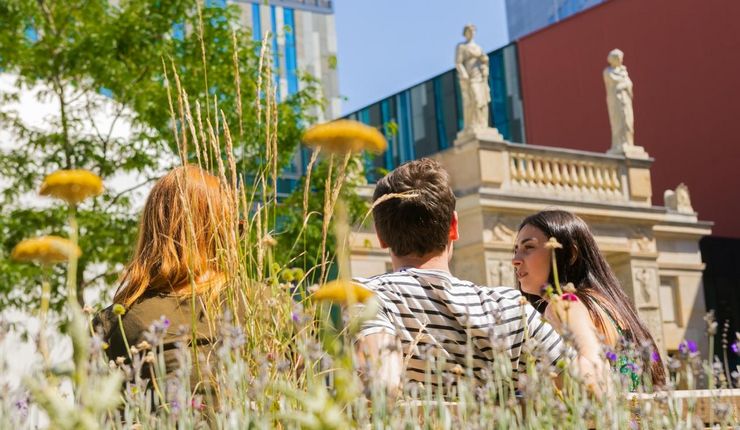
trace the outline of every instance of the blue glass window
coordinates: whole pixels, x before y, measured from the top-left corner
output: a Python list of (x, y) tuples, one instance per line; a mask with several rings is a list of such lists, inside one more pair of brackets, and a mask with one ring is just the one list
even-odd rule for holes
[(183, 41), (185, 38), (185, 26), (184, 22), (177, 22), (172, 25), (172, 38), (179, 41)]
[(37, 31), (34, 26), (30, 25), (28, 25), (25, 29), (24, 34), (27, 40), (33, 43), (37, 42), (39, 40), (39, 36)]
[(443, 110), (443, 104), (440, 78), (433, 78), (432, 83), (434, 97), (435, 117), (435, 121), (437, 129), (437, 133), (439, 141), (438, 147), (443, 150), (449, 146), (445, 129), (445, 124), (443, 120), (444, 115)]
[(296, 51), (295, 28), (294, 10), (289, 8), (283, 8), (283, 18), (285, 26), (285, 52), (286, 74), (288, 89), (288, 94), (295, 94), (298, 90), (297, 62)]
[(416, 155), (422, 157), (438, 152), (440, 150), (439, 143), (436, 120), (436, 113), (434, 92), (432, 82), (428, 81), (410, 89), (411, 100), (412, 126), (413, 133), (415, 140), (414, 144)]
[(491, 92), (491, 103), (490, 108), (491, 122), (507, 140), (511, 138), (511, 134), (509, 126), (509, 118), (507, 92), (503, 55), (502, 49), (494, 52), (489, 55), (489, 84)]
[(401, 163), (415, 159), (415, 154), (413, 142), (413, 131), (411, 127), (411, 113), (409, 105), (409, 91), (404, 91), (396, 96), (398, 117), (398, 133), (396, 142), (399, 147), (400, 163)]
[(276, 101), (280, 103), (280, 60), (278, 48), (277, 33), (278, 33), (277, 24), (277, 17), (276, 6), (272, 5), (270, 7), (271, 17), (271, 21), (272, 43), (274, 84), (276, 89)]
[(252, 6), (252, 32), (253, 40), (258, 41), (262, 40), (261, 17), (260, 12), (260, 8), (259, 4), (255, 3)]

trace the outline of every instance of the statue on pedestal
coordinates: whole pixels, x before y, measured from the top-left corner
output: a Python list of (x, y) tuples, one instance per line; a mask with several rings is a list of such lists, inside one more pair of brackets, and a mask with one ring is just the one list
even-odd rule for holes
[(643, 148), (634, 146), (633, 84), (623, 63), (624, 53), (617, 48), (609, 52), (607, 59), (609, 66), (604, 69), (603, 75), (606, 91), (606, 98), (611, 130), (612, 141), (610, 153), (627, 154), (631, 152), (644, 152)]
[(459, 43), (456, 48), (455, 62), (459, 80), (462, 98), (464, 126), (462, 131), (484, 129), (489, 127), (489, 112), (488, 107), (491, 100), (488, 82), (489, 74), (489, 62), (487, 54), (473, 40), (476, 29), (474, 25), (469, 24), (464, 27), (463, 34), (466, 42)]

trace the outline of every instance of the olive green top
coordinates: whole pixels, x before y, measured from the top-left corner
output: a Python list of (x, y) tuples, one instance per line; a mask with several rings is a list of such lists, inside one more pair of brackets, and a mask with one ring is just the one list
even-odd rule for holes
[[(111, 305), (100, 312), (93, 321), (94, 327), (103, 334), (103, 340), (109, 344), (106, 352), (109, 359), (114, 360), (123, 356), (128, 364), (130, 362), (123, 338), (124, 331), (129, 346), (132, 347), (147, 339), (146, 333), (154, 323), (164, 329), (161, 333), (161, 342), (164, 352), (166, 376), (171, 376), (178, 369), (177, 342), (184, 342), (191, 354), (193, 365), (196, 358), (192, 356), (192, 339), (194, 338), (200, 360), (214, 361), (212, 346), (217, 335), (216, 329), (209, 326), (205, 308), (201, 299), (197, 297), (194, 310), (191, 297), (166, 294), (145, 294), (130, 307), (122, 317), (123, 332)], [(202, 391), (196, 369), (191, 369), (191, 390)], [(142, 377), (147, 378), (151, 376), (148, 367), (143, 367)], [(166, 323), (160, 320), (164, 316)], [(154, 343), (151, 348), (158, 348)]]

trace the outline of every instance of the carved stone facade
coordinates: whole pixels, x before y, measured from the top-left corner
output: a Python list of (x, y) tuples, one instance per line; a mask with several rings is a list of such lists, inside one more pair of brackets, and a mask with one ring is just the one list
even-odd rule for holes
[[(590, 225), (599, 246), (661, 349), (673, 352), (684, 338), (699, 339), (705, 337), (702, 318), (706, 310), (702, 282), (703, 265), (699, 249), (699, 238), (711, 234), (711, 223), (698, 220), (696, 213), (651, 205), (650, 158), (637, 159), (622, 155), (596, 153), (507, 143), (488, 134), (465, 135), (454, 147), (435, 155), (450, 173), (457, 200), (460, 234), (452, 259), (452, 271), (457, 276), (480, 284), (514, 286), (515, 282), (511, 262), (513, 242), (521, 220), (532, 213), (549, 208), (569, 210), (579, 215)], [(380, 250), (369, 252), (357, 247), (353, 249), (353, 271), (358, 277), (378, 274), (391, 260)], [(376, 259), (371, 272), (358, 272), (355, 258), (367, 259), (369, 255)]]

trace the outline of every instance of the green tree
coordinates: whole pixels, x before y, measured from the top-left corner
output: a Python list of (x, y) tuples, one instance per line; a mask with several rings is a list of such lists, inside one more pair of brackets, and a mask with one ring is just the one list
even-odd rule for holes
[[(277, 261), (281, 266), (302, 268), (310, 284), (319, 282), (320, 274), (320, 266), (322, 262), (321, 251), (323, 221), (327, 215), (324, 210), (325, 188), (326, 179), (331, 175), (331, 184), (337, 184), (342, 156), (336, 156), (331, 171), (328, 159), (322, 156), (314, 168), (310, 178), (304, 176), (296, 188), (278, 207)], [(355, 231), (362, 228), (361, 222), (369, 223), (366, 216), (370, 207), (369, 196), (363, 197), (359, 191), (361, 187), (367, 184), (361, 155), (355, 154), (349, 160), (341, 186), (339, 197), (344, 203), (347, 210), (347, 221)], [(331, 229), (326, 239), (331, 277), (335, 274), (332, 256), (337, 243), (334, 233)], [(305, 188), (307, 179), (310, 181), (308, 189)]]
[[(134, 192), (155, 180), (162, 172), (177, 162), (178, 149), (184, 148), (190, 159), (196, 159), (193, 142), (206, 134), (205, 140), (217, 140), (221, 144), (209, 152), (208, 165), (212, 166), (225, 157), (226, 127), (228, 123), (239, 170), (252, 183), (269, 158), (266, 136), (274, 134), (279, 155), (276, 168), (281, 170), (290, 162), (304, 125), (314, 119), (308, 114), (321, 107), (315, 80), (303, 75), (300, 91), (276, 105), (278, 125), (264, 119), (271, 106), (269, 51), (260, 62), (261, 43), (253, 41), (250, 30), (240, 25), (236, 7), (203, 7), (194, 1), (113, 0), (7, 0), (0, 2), (0, 70), (14, 78), (15, 90), (0, 94), (0, 127), (12, 136), (12, 143), (0, 147), (0, 308), (35, 306), (39, 296), (39, 269), (9, 262), (9, 252), (22, 238), (49, 233), (63, 234), (65, 211), (59, 206), (29, 210), (19, 201), (37, 190), (45, 175), (59, 169), (85, 168), (107, 179), (123, 175), (140, 180), (114, 192), (108, 189), (104, 195), (79, 207), (82, 255), (78, 272), (78, 291), (97, 285), (111, 286), (133, 249), (138, 215), (131, 198)], [(38, 97), (54, 106), (57, 115), (44, 119), (44, 127), (29, 125), (14, 107), (31, 88), (38, 89)], [(59, 303), (63, 272), (53, 275), (52, 303)], [(111, 123), (126, 124), (130, 131), (124, 136), (113, 133)], [(192, 123), (199, 125), (194, 136), (190, 129)]]

